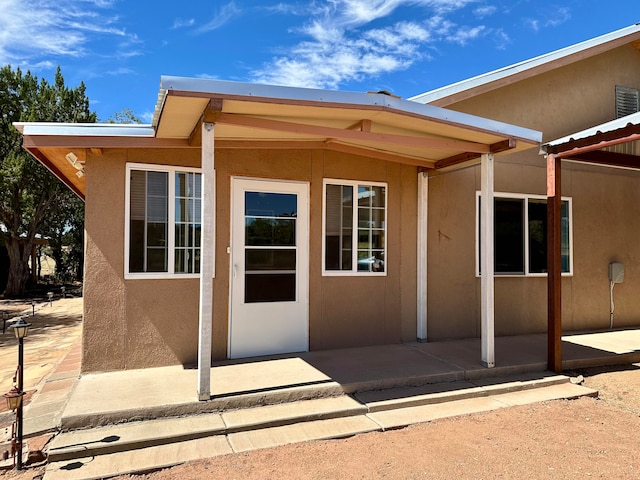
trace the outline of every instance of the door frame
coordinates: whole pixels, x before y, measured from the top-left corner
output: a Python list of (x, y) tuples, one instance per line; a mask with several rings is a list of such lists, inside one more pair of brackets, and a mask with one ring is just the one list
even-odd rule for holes
[[(245, 190), (270, 192), (278, 192), (278, 185), (296, 185), (305, 189), (304, 194), (299, 195), (298, 202), (306, 202), (306, 215), (297, 217), (298, 221), (305, 225), (304, 232), (296, 228), (296, 245), (301, 246), (306, 253), (306, 258), (298, 258), (296, 264), (296, 285), (297, 299), (294, 303), (299, 304), (304, 307), (305, 351), (309, 351), (309, 332), (310, 304), (309, 300), (310, 268), (310, 182), (306, 181), (284, 180), (272, 178), (249, 177), (233, 175), (230, 177), (229, 228), (229, 243), (228, 256), (229, 262), (227, 338), (227, 358), (231, 358), (231, 344), (233, 316), (234, 254), (234, 230), (238, 221), (244, 221), (244, 214), (236, 219), (234, 215), (236, 206), (234, 200), (236, 191), (239, 187)], [(256, 187), (249, 189), (247, 184), (252, 184)]]

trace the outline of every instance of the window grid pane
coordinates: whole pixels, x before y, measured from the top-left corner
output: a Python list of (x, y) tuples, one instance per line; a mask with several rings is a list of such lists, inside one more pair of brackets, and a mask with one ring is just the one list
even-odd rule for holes
[(201, 215), (200, 208), (201, 202), (200, 198), (201, 190), (201, 174), (189, 172), (175, 172), (175, 236), (174, 273), (198, 273), (200, 260), (200, 238), (201, 228), (200, 221)]
[[(200, 211), (201, 177), (200, 173), (178, 172), (171, 169), (156, 171), (130, 169), (129, 174), (129, 273), (196, 273), (200, 271)], [(170, 219), (169, 201), (173, 204), (174, 218)], [(169, 184), (170, 175), (174, 176), (174, 185)], [(169, 251), (172, 245), (169, 239), (173, 239), (173, 251)]]
[[(547, 274), (547, 199), (522, 197), (524, 198), (495, 198), (494, 238), (495, 274), (502, 274), (526, 275), (531, 274)], [(564, 199), (561, 204), (561, 268), (563, 273), (571, 273), (570, 214), (570, 202)], [(480, 241), (478, 241), (478, 265), (481, 259)], [(480, 219), (480, 210), (481, 198), (478, 198), (478, 218)], [(525, 272), (524, 264), (525, 252), (528, 264)], [(480, 234), (480, 220), (478, 224), (478, 239)], [(522, 240), (519, 234), (522, 230)], [(529, 251), (524, 252), (527, 246)], [(524, 209), (526, 204), (526, 213)]]
[[(326, 184), (325, 203), (325, 271), (331, 271), (384, 272), (385, 252), (386, 187), (382, 186), (362, 185), (348, 185)], [(354, 212), (354, 191), (357, 191), (357, 204)], [(357, 263), (353, 265), (353, 255), (355, 251)], [(356, 229), (354, 233), (354, 220)]]

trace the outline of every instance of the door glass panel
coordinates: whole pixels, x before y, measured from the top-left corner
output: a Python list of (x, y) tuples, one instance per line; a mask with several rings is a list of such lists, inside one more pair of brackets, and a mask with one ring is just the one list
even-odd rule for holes
[(269, 249), (247, 249), (245, 252), (245, 267), (247, 272), (271, 270), (288, 270), (295, 275), (296, 263), (296, 249), (279, 250)]
[(245, 303), (279, 302), (296, 301), (296, 277), (295, 273), (261, 274), (253, 274), (247, 273), (245, 276)]
[(297, 217), (297, 194), (288, 194), (257, 192), (245, 192), (245, 215), (255, 217)]
[(246, 236), (246, 246), (295, 246), (295, 233), (296, 219), (257, 218), (245, 216)]
[(298, 198), (296, 194), (267, 193), (263, 192), (245, 192), (245, 303), (278, 302), (296, 301), (296, 229)]

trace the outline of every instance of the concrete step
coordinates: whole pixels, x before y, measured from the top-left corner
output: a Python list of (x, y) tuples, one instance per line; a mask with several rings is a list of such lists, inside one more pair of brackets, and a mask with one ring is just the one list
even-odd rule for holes
[(358, 400), (367, 406), (369, 412), (374, 412), (423, 405), (442, 403), (469, 398), (476, 398), (503, 393), (533, 389), (570, 382), (570, 378), (564, 375), (544, 374), (519, 374), (506, 377), (490, 378), (425, 385), (418, 387), (399, 388), (386, 390), (364, 392), (354, 395)]
[(44, 480), (100, 478), (164, 467), (196, 459), (236, 452), (241, 452), (305, 441), (347, 437), (360, 433), (388, 430), (447, 417), (488, 411), (506, 407), (557, 399), (576, 398), (582, 396), (597, 396), (597, 391), (571, 383), (569, 377), (549, 375), (543, 378), (509, 377), (500, 382), (486, 380), (392, 390), (359, 394), (357, 400), (347, 396), (311, 400), (186, 417), (143, 421), (64, 433), (54, 438), (49, 448), (49, 463)]
[(367, 407), (346, 395), (345, 396), (324, 398), (273, 405), (191, 416), (141, 421), (62, 433), (54, 438), (47, 449), (49, 462), (65, 461), (90, 455), (101, 455), (201, 438), (216, 435), (260, 429), (316, 420), (362, 415), (367, 413)]

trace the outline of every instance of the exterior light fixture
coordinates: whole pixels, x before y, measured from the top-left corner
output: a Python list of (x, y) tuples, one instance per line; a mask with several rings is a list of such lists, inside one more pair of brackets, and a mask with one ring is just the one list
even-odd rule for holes
[(2, 396), (5, 397), (8, 409), (13, 411), (17, 409), (21, 406), (22, 402), (22, 397), (24, 396), (24, 392), (19, 391), (15, 385), (11, 390)]
[(28, 335), (28, 331), (31, 324), (26, 322), (23, 318), (19, 318), (10, 328), (13, 328), (15, 336), (18, 340), (22, 340)]
[(50, 303), (50, 306), (52, 306), (53, 292), (52, 293), (51, 291), (47, 293), (47, 296)]
[(7, 404), (11, 410), (16, 410), (15, 431), (15, 436), (12, 440), (12, 444), (15, 445), (15, 460), (16, 470), (22, 469), (22, 454), (23, 432), (23, 411), (22, 398), (24, 395), (23, 376), (24, 368), (24, 339), (28, 334), (30, 325), (21, 317), (11, 326), (18, 341), (18, 365), (14, 379), (17, 384), (11, 391), (4, 395), (7, 401)]

